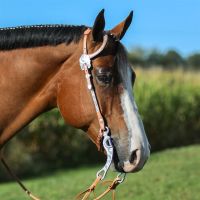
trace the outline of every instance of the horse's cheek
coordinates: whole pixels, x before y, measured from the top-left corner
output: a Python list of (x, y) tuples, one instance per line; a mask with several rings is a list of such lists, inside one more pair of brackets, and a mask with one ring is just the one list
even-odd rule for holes
[[(81, 128), (87, 126), (89, 120), (87, 116), (85, 116), (82, 108), (86, 106), (82, 106), (80, 96), (73, 89), (73, 92), (70, 92), (70, 90), (66, 88), (68, 87), (63, 87), (59, 92), (57, 101), (57, 105), (59, 109), (62, 116), (66, 123), (72, 126), (77, 128)], [(84, 108), (85, 109), (87, 109), (88, 108)]]

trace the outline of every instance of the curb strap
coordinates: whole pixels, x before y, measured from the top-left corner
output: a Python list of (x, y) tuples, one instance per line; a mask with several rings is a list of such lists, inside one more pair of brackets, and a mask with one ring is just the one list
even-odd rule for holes
[(20, 180), (9, 167), (4, 158), (3, 157), (2, 153), (0, 153), (0, 157), (1, 161), (5, 168), (8, 172), (11, 177), (15, 180), (16, 180), (16, 181), (19, 185), (31, 199), (36, 200), (40, 200), (40, 199), (33, 195), (25, 186)]
[(103, 42), (99, 49), (95, 52), (91, 54), (88, 54), (87, 49), (87, 38), (89, 34), (91, 31), (91, 29), (87, 29), (84, 33), (83, 44), (83, 53), (80, 58), (79, 60), (80, 64), (80, 68), (85, 72), (86, 82), (87, 80), (87, 86), (90, 91), (95, 108), (97, 115), (98, 120), (100, 128), (99, 133), (97, 139), (97, 144), (99, 144), (99, 149), (97, 150), (100, 150), (101, 146), (101, 140), (103, 136), (103, 133), (105, 129), (105, 123), (101, 113), (96, 95), (91, 79), (92, 74), (91, 73), (89, 70), (91, 67), (91, 59), (98, 55), (98, 54), (102, 52), (102, 51), (105, 47), (107, 43), (108, 37), (107, 35), (104, 35), (103, 40)]

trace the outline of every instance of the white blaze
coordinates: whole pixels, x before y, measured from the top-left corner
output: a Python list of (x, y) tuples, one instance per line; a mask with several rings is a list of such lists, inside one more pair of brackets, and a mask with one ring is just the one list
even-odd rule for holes
[(124, 80), (125, 88), (121, 96), (121, 104), (124, 114), (124, 118), (128, 131), (130, 139), (130, 145), (129, 143), (130, 153), (138, 149), (142, 151), (142, 156), (145, 162), (147, 158), (148, 158), (150, 153), (148, 140), (146, 136), (143, 124), (141, 119), (134, 99), (133, 94), (130, 76), (131, 78), (131, 71), (129, 71), (129, 78), (128, 76), (125, 82)]

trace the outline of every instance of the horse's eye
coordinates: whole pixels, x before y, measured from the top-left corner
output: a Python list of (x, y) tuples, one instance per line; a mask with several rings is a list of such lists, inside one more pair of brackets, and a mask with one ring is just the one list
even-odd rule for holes
[(100, 68), (96, 70), (95, 75), (97, 82), (101, 85), (109, 85), (112, 81), (113, 78), (111, 69), (104, 68)]
[(110, 83), (112, 80), (112, 75), (99, 75), (97, 76), (96, 76), (99, 82), (101, 82), (105, 84), (110, 84)]

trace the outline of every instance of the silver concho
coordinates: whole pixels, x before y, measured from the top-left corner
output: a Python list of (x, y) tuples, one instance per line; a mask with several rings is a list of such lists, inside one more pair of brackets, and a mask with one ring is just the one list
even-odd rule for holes
[(89, 55), (85, 54), (82, 54), (79, 60), (80, 64), (81, 71), (82, 70), (86, 69), (84, 68), (87, 67), (89, 69), (91, 66), (91, 61)]

